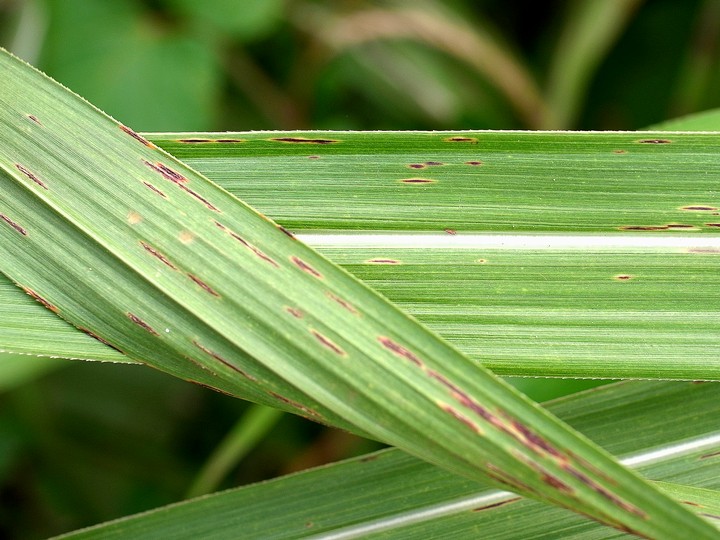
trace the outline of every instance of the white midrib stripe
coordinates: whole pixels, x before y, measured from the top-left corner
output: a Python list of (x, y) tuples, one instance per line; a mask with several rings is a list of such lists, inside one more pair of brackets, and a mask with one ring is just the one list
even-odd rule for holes
[(298, 239), (314, 247), (377, 248), (420, 248), (487, 249), (537, 250), (602, 250), (625, 249), (654, 250), (661, 249), (684, 250), (720, 250), (720, 236), (704, 234), (690, 235), (671, 234), (657, 235), (650, 232), (646, 234), (578, 235), (554, 234), (520, 234), (516, 235), (500, 234), (386, 234), (346, 233), (318, 234), (310, 233), (297, 235)]
[[(463, 498), (409, 511), (389, 517), (366, 522), (310, 537), (311, 539), (334, 540), (344, 540), (358, 538), (371, 533), (375, 533), (422, 522), (462, 512), (470, 511), (476, 508), (505, 501), (518, 496), (507, 491), (495, 490), (489, 490), (481, 493)], [(621, 463), (632, 468), (637, 468), (693, 453), (716, 449), (720, 444), (720, 432), (713, 434), (628, 455), (620, 459)]]

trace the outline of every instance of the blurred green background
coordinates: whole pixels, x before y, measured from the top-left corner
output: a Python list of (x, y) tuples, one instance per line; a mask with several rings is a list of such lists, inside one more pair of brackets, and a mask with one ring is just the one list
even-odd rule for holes
[[(280, 129), (636, 129), (672, 117), (720, 106), (720, 0), (576, 0), (533, 2), (504, 0), (392, 1), (343, 0), (0, 0), (0, 44), (43, 70), (137, 131), (204, 131)], [(25, 358), (0, 357), (0, 539), (40, 538), (183, 499), (203, 463), (247, 408), (247, 404), (140, 367), (49, 361), (32, 365)], [(219, 487), (235, 486), (371, 450), (377, 445), (294, 418), (284, 416)], [(538, 400), (583, 387), (568, 382), (523, 380), (518, 384)]]

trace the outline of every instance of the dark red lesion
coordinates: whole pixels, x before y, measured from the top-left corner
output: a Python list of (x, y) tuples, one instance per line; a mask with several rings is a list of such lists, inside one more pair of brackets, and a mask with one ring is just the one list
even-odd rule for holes
[(366, 261), (369, 264), (382, 264), (395, 265), (402, 264), (401, 261), (393, 259), (381, 258), (373, 258), (375, 259), (370, 259)]
[(319, 279), (323, 279), (323, 275), (308, 263), (296, 256), (291, 256), (290, 258), (291, 262), (297, 266), (298, 268), (311, 275)]
[(336, 295), (330, 291), (326, 291), (326, 296), (338, 304), (346, 310), (354, 315), (359, 315), (358, 311), (351, 303)]
[(690, 211), (716, 211), (719, 209), (718, 208), (710, 206), (702, 205), (692, 205), (688, 206), (685, 206), (681, 208), (681, 210)]
[(169, 267), (174, 270), (179, 270), (166, 256), (161, 253), (156, 249), (145, 242), (140, 240), (140, 243), (145, 250), (153, 256)]
[(159, 333), (151, 326), (146, 322), (131, 312), (127, 312), (126, 315), (131, 321), (153, 335), (159, 336)]
[(4, 214), (0, 213), (0, 218), (15, 230), (24, 236), (28, 236), (27, 230), (14, 221)]
[(89, 336), (109, 347), (118, 352), (124, 354), (123, 351), (116, 347), (106, 340), (85, 327), (77, 326), (77, 328)]
[(36, 184), (48, 191), (47, 185), (41, 180), (37, 176), (24, 166), (18, 163), (15, 163), (15, 166), (19, 171)]
[(189, 138), (185, 139), (178, 139), (177, 142), (181, 143), (192, 144), (196, 144), (209, 143), (214, 142), (210, 139), (200, 138)]
[(405, 347), (396, 342), (390, 338), (385, 336), (378, 336), (378, 341), (381, 345), (396, 355), (400, 357), (408, 360), (421, 368), (424, 364), (418, 356)]
[(473, 422), (467, 417), (452, 407), (448, 405), (444, 404), (439, 404), (440, 408), (452, 416), (456, 419), (464, 424), (476, 433), (480, 434), (483, 432), (478, 425)]
[(216, 226), (228, 234), (235, 240), (254, 253), (256, 256), (275, 267), (279, 269), (279, 264), (273, 259), (261, 250), (221, 223), (217, 221), (214, 221)]
[(188, 272), (187, 276), (196, 284), (202, 289), (206, 292), (216, 297), (220, 297), (220, 294), (216, 292), (213, 288), (196, 276)]
[(293, 307), (287, 307), (285, 308), (287, 312), (297, 319), (301, 319), (303, 318), (305, 314), (304, 313), (301, 309)]
[(163, 198), (167, 198), (165, 194), (159, 189), (150, 183), (143, 181), (143, 184), (157, 194), (163, 197)]
[(643, 144), (669, 144), (673, 141), (666, 139), (643, 139), (636, 142)]
[(436, 181), (432, 179), (420, 178), (409, 178), (405, 179), (400, 180), (402, 183), (411, 184), (422, 184), (435, 183)]
[(495, 503), (493, 503), (480, 507), (473, 509), (474, 512), (477, 512), (497, 508), (511, 503), (516, 502), (522, 499), (521, 497), (515, 497), (510, 499), (509, 499)]
[(33, 122), (38, 125), (44, 127), (42, 123), (37, 117), (37, 116), (31, 114), (27, 114), (26, 117)]
[(477, 138), (472, 137), (458, 136), (454, 136), (443, 139), (446, 142), (451, 142), (470, 143), (474, 144), (478, 142)]
[(245, 371), (236, 366), (216, 352), (204, 346), (196, 340), (192, 340), (193, 345), (206, 354), (229, 368), (239, 373), (244, 377), (251, 381), (256, 381), (257, 379)]
[(120, 124), (120, 129), (144, 145), (148, 147), (153, 149), (157, 148), (155, 144), (152, 143), (128, 127)]
[(317, 138), (313, 139), (298, 137), (282, 137), (278, 138), (273, 138), (269, 140), (276, 142), (290, 143), (307, 144), (317, 144), (324, 145), (328, 144), (339, 143), (339, 140)]
[(311, 332), (318, 342), (331, 351), (336, 354), (340, 356), (347, 356), (347, 353), (339, 346), (326, 336), (317, 331), (318, 330), (311, 329)]

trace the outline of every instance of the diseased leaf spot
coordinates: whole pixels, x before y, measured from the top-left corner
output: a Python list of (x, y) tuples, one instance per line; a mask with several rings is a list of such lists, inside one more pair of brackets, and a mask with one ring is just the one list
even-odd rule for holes
[(315, 411), (307, 407), (300, 403), (285, 397), (275, 392), (271, 391), (267, 393), (279, 401), (288, 405), (296, 409), (301, 411), (310, 417), (317, 418), (321, 418), (321, 415)]
[(178, 239), (184, 244), (189, 244), (193, 242), (195, 238), (195, 235), (191, 232), (186, 230), (179, 232)]
[(341, 347), (334, 343), (331, 339), (314, 329), (309, 330), (317, 340), (321, 344), (325, 347), (330, 350), (334, 353), (341, 356), (347, 356), (347, 354)]
[(681, 503), (692, 506), (697, 507), (703, 507), (703, 506), (697, 503), (691, 501), (683, 500), (685, 501), (680, 501)]
[(131, 321), (153, 335), (159, 336), (159, 333), (153, 329), (150, 325), (134, 314), (127, 311), (126, 315)]
[(716, 457), (720, 457), (720, 451), (716, 451), (716, 452), (709, 453), (701, 456), (699, 459), (707, 459)]
[(626, 154), (627, 152), (626, 150), (618, 149), (612, 151), (614, 152), (612, 153), (617, 154)]
[(714, 248), (690, 248), (686, 250), (687, 253), (700, 254), (708, 254), (715, 255), (720, 254), (720, 249)]
[(216, 297), (220, 297), (220, 295), (206, 283), (196, 276), (188, 272), (188, 277), (196, 284), (206, 292)]
[(476, 263), (481, 264), (487, 264), (488, 261), (485, 259), (478, 259), (477, 258)]
[(706, 223), (705, 225), (709, 227), (720, 227), (720, 223)]
[(294, 240), (296, 240), (296, 238), (293, 233), (288, 230), (282, 226), (280, 225), (276, 225), (277, 228), (282, 232), (289, 237)]
[(702, 512), (698, 514), (698, 515), (712, 519), (719, 520), (720, 520), (720, 516)]
[(145, 242), (140, 240), (140, 243), (145, 250), (164, 264), (174, 270), (179, 270), (173, 263), (171, 263), (169, 259), (157, 250)]
[(240, 139), (217, 139), (216, 142), (222, 144), (234, 144), (246, 142), (244, 140)]
[(123, 351), (116, 347), (106, 340), (85, 327), (77, 326), (77, 328), (83, 332), (91, 337), (116, 351), (124, 354)]
[(717, 208), (712, 206), (704, 205), (692, 205), (688, 206), (685, 206), (680, 208), (681, 210), (690, 211), (716, 211), (719, 209)]
[(466, 165), (473, 166), (479, 166), (483, 165), (483, 162), (478, 160), (473, 160), (475, 161), (469, 161), (465, 162)]
[(203, 138), (189, 138), (187, 139), (178, 139), (177, 142), (189, 144), (196, 144), (209, 143), (213, 142), (212, 140)]
[(614, 279), (620, 281), (628, 281), (634, 278), (632, 277), (634, 276), (627, 274), (621, 274), (614, 276), (613, 280)]
[(385, 336), (379, 336), (377, 339), (381, 345), (396, 355), (400, 357), (408, 360), (417, 366), (422, 367), (423, 363), (418, 356), (411, 352), (410, 350), (399, 344), (390, 338)]
[(611, 502), (616, 506), (627, 512), (641, 517), (642, 518), (647, 519), (647, 515), (644, 511), (619, 497), (584, 474), (568, 465), (564, 465), (563, 468), (574, 477)]
[(269, 139), (270, 141), (286, 143), (309, 144), (317, 144), (322, 145), (338, 143), (340, 142), (339, 140), (327, 139), (323, 139), (319, 138), (313, 139), (298, 137), (283, 137), (279, 138), (275, 138)]
[(327, 290), (326, 296), (338, 304), (346, 310), (354, 315), (359, 315), (359, 313), (355, 307), (352, 304), (331, 292)]
[(236, 366), (226, 359), (217, 353), (204, 346), (193, 339), (192, 344), (209, 356), (231, 369), (239, 373), (244, 377), (251, 381), (256, 381), (257, 379), (248, 373)]
[(449, 405), (442, 403), (438, 403), (438, 406), (444, 411), (467, 426), (473, 431), (478, 434), (482, 434), (483, 432), (480, 427), (467, 417)]
[(451, 229), (447, 228), (449, 229), (444, 229), (444, 233), (445, 232), (450, 235), (456, 235), (457, 233), (457, 231), (453, 229)]
[(33, 122), (40, 126), (43, 126), (42, 122), (34, 115), (30, 114), (27, 114), (26, 117)]
[(159, 189), (150, 183), (143, 181), (143, 184), (157, 194), (164, 198), (167, 198), (165, 194)]
[(380, 264), (395, 265), (402, 264), (402, 262), (398, 260), (393, 259), (381, 258), (376, 258), (365, 261), (365, 262), (369, 264)]
[(59, 312), (58, 308), (36, 292), (32, 289), (28, 287), (22, 287), (25, 292), (46, 308), (51, 311), (55, 313)]
[(643, 144), (671, 144), (669, 143), (673, 142), (667, 139), (643, 139), (636, 142)]
[(474, 512), (478, 512), (486, 510), (490, 510), (496, 508), (521, 500), (520, 496), (510, 499), (506, 500), (473, 509)]
[(315, 155), (312, 155), (308, 156), (308, 159), (312, 160), (316, 160), (320, 159), (320, 156)]
[(417, 163), (412, 163), (414, 164), (409, 164), (408, 167), (414, 169), (422, 169), (426, 167), (426, 165)]
[(37, 176), (22, 165), (18, 163), (15, 163), (15, 167), (24, 175), (36, 184), (48, 191), (47, 185), (37, 177)]
[(0, 213), (0, 218), (9, 225), (16, 231), (24, 236), (28, 236), (28, 231), (11, 219), (4, 214)]
[(695, 229), (694, 225), (688, 224), (670, 223), (672, 224), (668, 224), (668, 228), (671, 229)]
[(291, 262), (297, 266), (298, 268), (311, 275), (319, 279), (324, 279), (322, 274), (306, 262), (296, 256), (291, 256), (290, 258)]
[(424, 163), (427, 166), (443, 166), (444, 164), (444, 163), (436, 161), (428, 161)]
[(287, 312), (297, 319), (301, 319), (303, 318), (305, 314), (304, 313), (301, 309), (293, 307), (287, 307), (285, 308)]
[(131, 225), (135, 225), (143, 221), (142, 217), (139, 213), (132, 211), (128, 213), (127, 218), (127, 222)]
[(257, 256), (266, 262), (279, 269), (279, 264), (273, 259), (267, 255), (261, 250), (255, 246), (251, 244), (242, 237), (219, 222), (215, 221), (216, 226), (230, 235), (234, 239), (239, 242), (245, 247), (251, 251)]
[(478, 141), (477, 138), (472, 137), (458, 136), (452, 136), (454, 137), (450, 137), (443, 139), (446, 142), (464, 143), (477, 144)]
[(654, 231), (665, 230), (669, 229), (669, 225), (652, 225), (648, 226), (634, 225), (623, 226), (619, 227), (619, 230), (630, 231)]
[(120, 125), (120, 129), (144, 145), (148, 147), (153, 149), (158, 148), (154, 144), (150, 142), (131, 129), (121, 124)]
[(425, 184), (434, 183), (437, 181), (436, 180), (424, 178), (420, 178), (414, 177), (416, 178), (412, 178), (402, 179), (401, 182), (407, 184)]
[(181, 174), (175, 171), (161, 162), (158, 162), (154, 164), (146, 160), (142, 160), (148, 167), (157, 172), (167, 179), (177, 184), (183, 184), (188, 182), (188, 179)]

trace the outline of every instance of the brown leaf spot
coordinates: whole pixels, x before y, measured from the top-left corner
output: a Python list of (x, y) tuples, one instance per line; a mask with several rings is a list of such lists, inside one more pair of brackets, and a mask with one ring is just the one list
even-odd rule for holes
[(196, 276), (188, 272), (188, 277), (201, 288), (205, 291), (213, 296), (220, 297), (220, 295), (206, 283)]
[(717, 520), (720, 520), (720, 516), (702, 512), (697, 515)]
[(409, 164), (408, 167), (414, 169), (422, 169), (426, 167), (426, 165), (417, 163), (412, 163), (414, 164)]
[(143, 181), (143, 184), (157, 194), (166, 199), (166, 195), (159, 189), (150, 183)]
[(119, 124), (120, 129), (144, 145), (148, 147), (153, 149), (158, 148), (154, 144), (150, 142), (131, 129), (121, 124)]
[(217, 139), (215, 142), (222, 144), (231, 144), (244, 143), (245, 141), (241, 139)]
[(28, 233), (26, 229), (25, 229), (5, 215), (1, 213), (0, 214), (0, 218), (4, 221), (19, 233), (23, 235), (24, 236), (28, 236)]
[(444, 163), (436, 161), (428, 161), (424, 163), (424, 165), (429, 166), (443, 166), (444, 164)]
[(446, 412), (464, 424), (476, 433), (480, 434), (484, 433), (483, 432), (480, 427), (467, 417), (449, 405), (442, 403), (438, 403), (439, 407)]
[(720, 227), (720, 223), (706, 223), (705, 225), (709, 227)]
[(252, 381), (258, 380), (243, 370), (239, 368), (223, 357), (217, 353), (204, 346), (195, 340), (192, 341), (194, 347), (195, 346), (209, 356), (233, 370), (239, 373), (244, 377)]
[(216, 226), (230, 235), (234, 239), (240, 243), (258, 257), (275, 267), (279, 269), (279, 264), (273, 259), (267, 255), (261, 250), (255, 246), (250, 243), (242, 237), (219, 222), (215, 221)]
[(113, 345), (106, 340), (85, 327), (77, 326), (77, 328), (83, 332), (96, 340), (113, 349), (119, 352), (124, 354), (123, 351)]
[(282, 232), (289, 237), (294, 240), (296, 240), (296, 238), (293, 233), (292, 233), (281, 225), (276, 225), (277, 228)]
[(614, 152), (612, 153), (617, 154), (626, 154), (627, 152), (626, 150), (618, 149), (612, 151)]
[(654, 231), (665, 230), (669, 229), (669, 225), (652, 225), (648, 226), (634, 225), (623, 226), (619, 227), (619, 230), (628, 231)]
[(336, 354), (342, 356), (347, 356), (347, 354), (341, 347), (334, 343), (331, 339), (317, 331), (313, 329), (310, 330), (313, 335), (322, 345), (330, 350)]
[(305, 315), (303, 311), (299, 308), (291, 307), (286, 306), (286, 311), (292, 315), (294, 317), (298, 319), (302, 319)]
[(43, 126), (42, 122), (34, 115), (30, 114), (27, 114), (26, 117), (33, 122), (40, 126)]
[(450, 137), (443, 139), (446, 143), (447, 142), (466, 143), (477, 144), (478, 141), (477, 138), (472, 137), (458, 136), (452, 136), (454, 137)]
[(189, 244), (193, 242), (195, 238), (195, 236), (192, 232), (185, 230), (184, 230), (179, 233), (178, 238), (183, 244)]
[(423, 184), (434, 183), (437, 181), (436, 180), (424, 178), (419, 178), (415, 177), (417, 178), (412, 178), (402, 179), (401, 181), (402, 183), (411, 184)]
[(583, 473), (568, 465), (564, 465), (563, 467), (568, 473), (617, 506), (623, 510), (635, 515), (639, 516), (644, 519), (647, 519), (647, 515), (644, 511), (630, 503), (627, 502), (593, 480)]
[(328, 144), (339, 143), (339, 140), (325, 139), (318, 138), (314, 139), (305, 138), (299, 137), (283, 137), (279, 138), (275, 138), (269, 139), (270, 141), (286, 143), (309, 144), (315, 144), (324, 145)]
[(685, 501), (680, 501), (681, 503), (692, 506), (697, 507), (703, 507), (703, 506), (695, 502), (684, 500)]
[(395, 265), (402, 264), (402, 262), (398, 260), (393, 259), (381, 258), (376, 258), (365, 261), (368, 264), (378, 264)]
[(37, 177), (37, 176), (22, 165), (18, 163), (15, 163), (15, 166), (19, 171), (36, 184), (48, 191), (47, 185)]
[(154, 171), (158, 173), (168, 180), (172, 181), (173, 183), (180, 184), (186, 183), (188, 182), (187, 178), (160, 162), (152, 163), (148, 161), (143, 159), (143, 163), (148, 167)]
[(633, 277), (632, 275), (624, 274), (615, 275), (613, 279), (620, 281), (628, 281), (632, 279)]
[(377, 339), (384, 347), (396, 355), (410, 361), (419, 367), (423, 366), (423, 362), (416, 355), (406, 348), (391, 339), (390, 337), (380, 336)]
[(314, 155), (310, 155), (312, 156), (308, 156), (308, 159), (312, 160), (316, 160), (320, 159), (320, 156)]
[(307, 407), (300, 403), (285, 397), (273, 391), (270, 391), (267, 393), (279, 401), (288, 405), (303, 412), (307, 415), (311, 417), (320, 418), (320, 415), (315, 411)]
[(188, 138), (186, 139), (179, 139), (176, 141), (180, 143), (191, 144), (198, 144), (214, 142), (210, 139), (200, 138)]
[(483, 162), (478, 160), (473, 160), (475, 161), (469, 161), (465, 162), (466, 165), (475, 166), (479, 166), (483, 165)]
[(139, 213), (132, 211), (128, 213), (127, 218), (127, 222), (131, 225), (135, 225), (143, 221), (142, 217)]
[(32, 289), (27, 287), (22, 287), (25, 292), (46, 308), (55, 313), (59, 312), (58, 308), (40, 295)]
[(326, 296), (341, 306), (346, 310), (354, 315), (359, 315), (359, 313), (355, 307), (352, 304), (336, 295), (330, 291), (326, 291)]
[(688, 224), (671, 223), (667, 225), (669, 229), (694, 229), (695, 227), (694, 225)]
[(521, 500), (521, 497), (516, 497), (511, 499), (506, 500), (473, 509), (474, 512), (476, 512), (493, 509), (499, 507)]
[(164, 264), (174, 270), (179, 270), (174, 264), (169, 261), (169, 259), (157, 250), (145, 242), (140, 240), (140, 243), (145, 250)]
[(488, 261), (485, 259), (478, 259), (477, 258), (476, 263), (481, 264), (487, 264)]
[(132, 313), (128, 312), (127, 311), (126, 315), (131, 321), (145, 330), (150, 333), (156, 336), (159, 336), (158, 332), (153, 329), (150, 325)]
[(671, 144), (669, 143), (673, 142), (667, 139), (643, 139), (636, 142), (643, 144)]
[(290, 257), (291, 262), (297, 266), (298, 268), (311, 275), (319, 279), (324, 279), (322, 274), (310, 265), (298, 257), (294, 256)]
[(450, 235), (456, 235), (457, 233), (457, 231), (453, 229), (451, 229), (447, 228), (449, 229), (444, 229), (444, 233), (445, 232)]
[(712, 206), (704, 205), (688, 205), (690, 206), (685, 206), (680, 208), (681, 210), (690, 211), (708, 211), (712, 212), (718, 210), (718, 208)]
[(720, 457), (720, 451), (716, 451), (716, 452), (709, 453), (701, 456), (699, 459), (707, 459), (715, 457)]
[(209, 209), (216, 212), (220, 212), (220, 210), (207, 200), (196, 192), (192, 190), (186, 186), (182, 184), (178, 184), (180, 188), (204, 204)]

